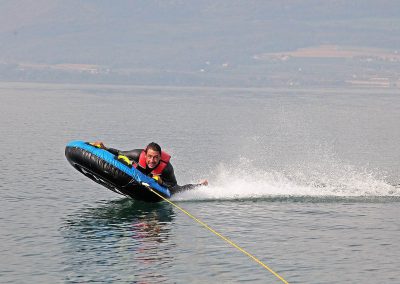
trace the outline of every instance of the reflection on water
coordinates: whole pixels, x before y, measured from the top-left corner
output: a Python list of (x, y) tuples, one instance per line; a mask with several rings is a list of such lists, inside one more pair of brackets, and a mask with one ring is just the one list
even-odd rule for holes
[(113, 281), (121, 281), (122, 279), (141, 283), (164, 282), (168, 280), (163, 275), (163, 270), (169, 267), (172, 259), (170, 250), (174, 245), (169, 239), (172, 221), (174, 217), (174, 212), (169, 204), (161, 203), (151, 204), (139, 202), (128, 199), (119, 199), (121, 200), (102, 202), (97, 207), (88, 208), (67, 217), (61, 230), (64, 244), (64, 261), (66, 282)]

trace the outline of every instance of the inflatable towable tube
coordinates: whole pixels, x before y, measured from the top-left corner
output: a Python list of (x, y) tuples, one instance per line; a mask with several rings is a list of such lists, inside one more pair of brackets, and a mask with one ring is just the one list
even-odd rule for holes
[(171, 197), (170, 191), (166, 188), (160, 185), (152, 178), (144, 174), (131, 165), (126, 157), (119, 158), (105, 149), (101, 149), (83, 141), (74, 141), (67, 144), (65, 151), (65, 156), (72, 166), (80, 172), (91, 179), (115, 192), (132, 198), (138, 200), (149, 202), (160, 202), (162, 199), (147, 188), (149, 187), (161, 195), (167, 198)]

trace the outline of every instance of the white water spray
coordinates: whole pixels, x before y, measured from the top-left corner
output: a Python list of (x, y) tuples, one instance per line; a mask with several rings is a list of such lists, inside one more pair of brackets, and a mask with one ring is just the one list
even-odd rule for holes
[(377, 171), (373, 171), (365, 169), (361, 169), (354, 166), (332, 161), (321, 166), (316, 164), (310, 165), (293, 166), (280, 171), (263, 169), (253, 167), (251, 162), (243, 158), (235, 167), (230, 167), (222, 164), (217, 167), (215, 177), (211, 179), (209, 187), (204, 187), (191, 191), (181, 193), (174, 196), (174, 200), (195, 200), (236, 199), (250, 199), (288, 196), (289, 197), (303, 197), (303, 196), (316, 198), (331, 197), (400, 197), (400, 187), (392, 185), (385, 180), (385, 176)]

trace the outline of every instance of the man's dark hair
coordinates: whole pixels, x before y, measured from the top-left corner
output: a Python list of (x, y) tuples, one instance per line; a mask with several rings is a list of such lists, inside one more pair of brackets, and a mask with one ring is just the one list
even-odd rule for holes
[(158, 151), (161, 155), (161, 148), (157, 143), (153, 142), (149, 143), (146, 147), (145, 151), (147, 154), (148, 149), (150, 149), (154, 151)]

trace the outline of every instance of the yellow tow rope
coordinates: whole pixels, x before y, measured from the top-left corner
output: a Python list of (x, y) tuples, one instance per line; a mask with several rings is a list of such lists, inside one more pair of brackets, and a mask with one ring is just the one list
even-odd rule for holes
[(213, 233), (234, 247), (252, 259), (263, 267), (270, 272), (285, 284), (289, 283), (281, 276), (261, 261), (257, 258), (236, 244), (213, 229), (205, 223), (194, 216), (184, 209), (180, 207), (151, 188), (146, 186), (149, 190), (161, 198), (165, 201), (169, 203), (187, 215), (194, 220)]

